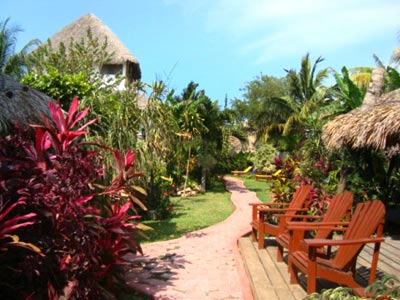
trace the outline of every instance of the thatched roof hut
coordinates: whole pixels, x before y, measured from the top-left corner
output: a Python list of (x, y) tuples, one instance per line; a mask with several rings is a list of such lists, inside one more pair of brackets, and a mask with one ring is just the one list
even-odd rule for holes
[(381, 69), (375, 69), (372, 75), (373, 79), (371, 82), (363, 102), (362, 106), (347, 113), (336, 117), (331, 121), (324, 125), (322, 137), (324, 143), (328, 149), (338, 149), (346, 145), (356, 149), (359, 148), (373, 148), (386, 150), (390, 156), (400, 153), (400, 89), (381, 95), (384, 71)]
[(50, 113), (48, 105), (49, 101), (53, 101), (47, 95), (20, 83), (11, 77), (0, 72), (0, 133), (3, 134), (7, 132), (11, 124), (15, 124), (18, 123), (26, 125), (32, 123), (42, 123), (42, 114), (50, 117)]
[(141, 78), (141, 72), (138, 60), (123, 44), (118, 38), (102, 21), (93, 14), (89, 13), (79, 18), (72, 23), (66, 26), (60, 31), (54, 35), (49, 39), (52, 45), (56, 47), (61, 43), (67, 46), (70, 44), (71, 40), (76, 42), (87, 39), (87, 32), (90, 27), (92, 35), (98, 39), (100, 44), (103, 44), (107, 39), (107, 46), (106, 51), (109, 53), (114, 53), (110, 65), (102, 66), (102, 72), (113, 74), (122, 70), (122, 74), (126, 76), (128, 81), (137, 80)]

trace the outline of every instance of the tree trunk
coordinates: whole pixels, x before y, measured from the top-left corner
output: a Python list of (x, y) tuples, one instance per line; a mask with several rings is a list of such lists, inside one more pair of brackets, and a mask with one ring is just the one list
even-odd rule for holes
[(337, 187), (337, 194), (344, 192), (346, 189), (347, 172), (346, 167), (344, 162), (345, 160), (345, 154), (343, 150), (341, 152), (341, 160), (342, 162), (340, 167), (339, 176), (339, 181)]
[(378, 98), (382, 95), (384, 84), (384, 74), (385, 70), (382, 68), (374, 68), (371, 75), (371, 80), (367, 89), (361, 108), (363, 110), (367, 110), (372, 106), (377, 103)]
[(186, 168), (186, 175), (185, 179), (184, 186), (183, 194), (185, 195), (186, 193), (186, 189), (188, 180), (190, 164), (191, 149), (191, 145), (189, 145), (188, 156)]
[(203, 165), (202, 169), (201, 184), (201, 191), (202, 193), (206, 192), (206, 178), (207, 170)]

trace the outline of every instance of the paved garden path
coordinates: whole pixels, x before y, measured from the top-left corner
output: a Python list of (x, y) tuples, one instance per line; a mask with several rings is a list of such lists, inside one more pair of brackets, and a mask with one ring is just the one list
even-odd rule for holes
[(196, 231), (177, 239), (143, 245), (144, 255), (136, 260), (141, 263), (141, 268), (133, 270), (128, 279), (131, 285), (140, 290), (153, 295), (155, 300), (252, 300), (253, 298), (250, 286), (238, 248), (237, 239), (250, 232), (251, 207), (247, 204), (259, 201), (255, 193), (247, 190), (240, 179), (226, 176), (226, 189), (231, 192), (231, 200), (236, 208), (232, 215), (222, 222), (202, 230)]

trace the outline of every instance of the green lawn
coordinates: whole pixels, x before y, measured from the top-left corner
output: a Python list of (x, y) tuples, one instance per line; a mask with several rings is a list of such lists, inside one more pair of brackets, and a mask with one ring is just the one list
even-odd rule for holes
[(254, 175), (250, 175), (246, 176), (239, 177), (244, 183), (247, 189), (256, 193), (257, 196), (261, 201), (266, 203), (271, 201), (270, 194), (270, 183), (267, 183), (264, 179), (262, 180), (256, 181)]
[(190, 197), (173, 197), (172, 202), (175, 208), (175, 212), (172, 218), (166, 220), (154, 221), (144, 221), (143, 224), (154, 229), (152, 230), (145, 231), (145, 234), (151, 239), (147, 240), (142, 238), (141, 243), (159, 241), (172, 239), (180, 237), (187, 233), (207, 227), (208, 227), (224, 220), (233, 212), (234, 208), (230, 200), (230, 193), (225, 191), (223, 184), (221, 182), (217, 188), (204, 194)]
[[(164, 220), (151, 221), (153, 220), (144, 221), (143, 224), (153, 229), (147, 230), (145, 232), (149, 239), (140, 238), (140, 243), (145, 243), (172, 239), (180, 237), (190, 232), (211, 226), (224, 220), (233, 212), (234, 208), (230, 200), (230, 193), (225, 190), (222, 182), (213, 190), (201, 195), (186, 197), (174, 197), (171, 199), (175, 210), (172, 218)], [(244, 181), (246, 188), (252, 191), (256, 192), (257, 197), (264, 202), (269, 202), (269, 185), (264, 180), (256, 181), (253, 176), (244, 176), (239, 178)]]

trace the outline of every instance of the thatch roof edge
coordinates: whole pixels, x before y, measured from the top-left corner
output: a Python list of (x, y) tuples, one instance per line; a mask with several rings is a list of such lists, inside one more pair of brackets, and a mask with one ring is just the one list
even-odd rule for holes
[(106, 50), (110, 53), (114, 53), (111, 63), (123, 63), (127, 61), (131, 62), (135, 64), (140, 64), (136, 57), (132, 54), (115, 34), (111, 30), (108, 26), (92, 13), (88, 13), (63, 28), (51, 37), (49, 39), (51, 43), (54, 47), (58, 47), (61, 42), (68, 46), (72, 40), (77, 42), (87, 38), (87, 31), (89, 27), (92, 32), (93, 36), (97, 37), (102, 45), (107, 38), (107, 46)]
[(18, 123), (24, 125), (35, 123), (36, 124), (42, 124), (43, 119), (43, 115), (50, 117), (50, 111), (48, 105), (50, 101), (53, 101), (49, 96), (35, 89), (22, 84), (11, 77), (0, 72), (0, 132), (2, 133), (7, 132), (10, 125)]

